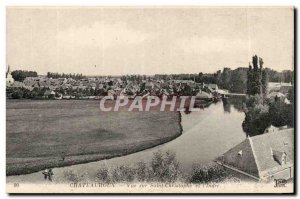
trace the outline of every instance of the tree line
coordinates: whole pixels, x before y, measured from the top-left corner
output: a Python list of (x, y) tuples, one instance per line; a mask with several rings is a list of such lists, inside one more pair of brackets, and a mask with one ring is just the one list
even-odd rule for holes
[(38, 76), (37, 72), (33, 71), (20, 70), (16, 70), (11, 73), (11, 74), (14, 80), (16, 81), (23, 82), (26, 77), (36, 77)]
[[(182, 74), (160, 75), (158, 74), (154, 76), (155, 79), (160, 80), (164, 80), (166, 81), (171, 79), (178, 80), (191, 80), (197, 83), (216, 84), (222, 89), (225, 89), (235, 93), (248, 93), (249, 89), (261, 89), (258, 87), (254, 88), (251, 84), (252, 81), (248, 82), (252, 78), (263, 78), (260, 80), (258, 79), (253, 81), (264, 81), (264, 85), (262, 89), (267, 89), (265, 84), (267, 81), (274, 82), (290, 82), (294, 85), (294, 71), (287, 70), (280, 72), (267, 68), (262, 69), (257, 67), (253, 65), (253, 68), (241, 67), (233, 70), (225, 66), (222, 71), (220, 70), (214, 73), (204, 73), (200, 72), (199, 74)], [(37, 72), (33, 71), (17, 70), (11, 73), (15, 81), (23, 82), (26, 77), (36, 77), (38, 76)], [(79, 74), (71, 74), (47, 72), (47, 78), (72, 78), (77, 80), (86, 78), (86, 76)], [(150, 80), (150, 77), (145, 75), (125, 75), (120, 77), (123, 82), (128, 80), (140, 83), (144, 80)], [(262, 73), (261, 76), (256, 75), (256, 73)], [(259, 63), (259, 60), (255, 60), (255, 63)], [(250, 70), (254, 71), (249, 74), (249, 73)], [(255, 75), (251, 78), (251, 74)]]
[(83, 79), (87, 77), (81, 74), (74, 74), (76, 73), (70, 74), (72, 73), (67, 74), (63, 73), (61, 74), (59, 73), (47, 72), (47, 77), (50, 78), (70, 78), (78, 80), (79, 79)]

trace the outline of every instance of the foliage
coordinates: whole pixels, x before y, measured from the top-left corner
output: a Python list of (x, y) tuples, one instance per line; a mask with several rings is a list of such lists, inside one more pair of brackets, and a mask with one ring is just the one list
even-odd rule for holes
[(270, 103), (270, 105), (269, 114), (272, 125), (278, 127), (287, 125), (290, 126), (294, 126), (294, 108), (293, 104), (288, 104), (284, 103), (281, 99), (277, 98), (276, 98), (274, 102)]
[(267, 74), (268, 78), (270, 82), (283, 82), (290, 83), (294, 84), (294, 71), (289, 70), (285, 70), (281, 72), (278, 72), (274, 70), (267, 68), (265, 70)]
[(71, 170), (67, 171), (66, 170), (63, 174), (65, 179), (69, 182), (77, 183), (81, 181), (82, 181), (83, 177), (84, 176), (81, 176), (75, 173)]
[(149, 180), (149, 175), (150, 173), (149, 168), (148, 168), (146, 163), (141, 161), (142, 162), (138, 162), (137, 165), (137, 167), (135, 171), (137, 180), (140, 182), (142, 182), (148, 180)]
[(231, 83), (230, 87), (227, 87), (227, 90), (229, 90), (234, 93), (246, 93), (247, 87), (246, 89), (247, 77), (247, 72), (243, 69), (235, 69), (237, 70), (232, 70), (231, 75)]
[(79, 79), (83, 79), (87, 77), (85, 76), (84, 76), (81, 74), (70, 74), (72, 73), (68, 74), (62, 73), (63, 74), (57, 73), (47, 72), (47, 77), (50, 78), (66, 78)]
[(46, 88), (35, 88), (31, 91), (25, 88), (21, 87), (12, 87), (6, 92), (6, 96), (9, 98), (14, 99), (41, 99), (43, 97), (46, 90)]
[(111, 177), (109, 173), (109, 171), (107, 167), (102, 167), (104, 168), (100, 168), (96, 173), (96, 178), (98, 182), (109, 183), (112, 181)]
[(287, 97), (289, 101), (293, 104), (294, 104), (294, 88), (291, 88), (288, 93)]
[(142, 182), (146, 181), (151, 182), (149, 181), (160, 182), (174, 182), (178, 179), (180, 175), (180, 171), (179, 164), (174, 153), (168, 151), (164, 153), (160, 151), (154, 153), (149, 165), (142, 161), (137, 163), (136, 167), (132, 167), (125, 165), (118, 166), (110, 171), (105, 167), (101, 168), (97, 171), (96, 176), (97, 181), (104, 182), (108, 182), (106, 183), (113, 182), (117, 183), (120, 182), (131, 182), (135, 180)]
[(258, 94), (261, 95), (265, 95), (267, 91), (267, 74), (263, 69), (263, 62), (262, 58), (258, 58), (256, 54), (255, 56), (252, 57), (252, 65), (249, 64), (249, 69), (247, 75), (247, 94), (250, 95), (254, 95)]
[[(290, 89), (287, 97), (291, 102), (291, 104), (286, 104), (282, 99), (275, 97), (275, 100), (270, 100), (265, 98), (267, 91), (268, 74), (272, 74), (275, 75), (273, 70), (267, 69), (263, 69), (263, 60), (256, 55), (252, 57), (252, 65), (249, 65), (249, 68), (247, 76), (247, 91), (248, 97), (247, 97), (244, 109), (245, 113), (245, 119), (243, 122), (242, 126), (247, 135), (252, 136), (263, 134), (266, 128), (267, 128), (271, 125), (278, 127), (287, 125), (290, 126), (294, 126), (294, 93), (293, 89)], [(284, 71), (283, 74), (286, 74), (286, 81), (291, 80), (292, 75), (291, 71)]]
[(112, 174), (112, 178), (114, 182), (132, 182), (135, 178), (135, 170), (132, 168), (128, 166), (122, 165), (123, 166), (119, 166), (114, 169)]
[(175, 153), (173, 153), (169, 151), (166, 152), (164, 156), (160, 151), (153, 153), (153, 157), (151, 163), (151, 178), (155, 180), (156, 181), (167, 182), (171, 182), (175, 181), (178, 177), (179, 173), (179, 163), (176, 159)]
[(278, 127), (287, 125), (293, 128), (294, 124), (294, 104), (286, 104), (283, 100), (279, 98), (274, 98), (276, 99), (270, 101), (257, 94), (258, 95), (252, 96), (248, 96), (246, 102), (244, 109), (246, 115), (242, 125), (243, 129), (247, 135), (252, 136), (263, 134), (266, 128), (267, 128), (271, 125)]
[(246, 115), (245, 119), (242, 124), (243, 129), (246, 133), (247, 135), (252, 136), (263, 134), (265, 129), (271, 124), (270, 120), (269, 113), (262, 110), (266, 108), (265, 106), (260, 108), (262, 108), (262, 109), (258, 108), (248, 112)]
[(36, 77), (38, 76), (37, 72), (33, 71), (20, 70), (16, 70), (11, 73), (11, 74), (14, 80), (16, 81), (23, 82), (26, 77)]
[(212, 166), (207, 167), (195, 166), (193, 167), (192, 172), (188, 180), (191, 183), (204, 183), (215, 182), (219, 182), (224, 179), (227, 175), (225, 170), (224, 167), (218, 165), (214, 165)]

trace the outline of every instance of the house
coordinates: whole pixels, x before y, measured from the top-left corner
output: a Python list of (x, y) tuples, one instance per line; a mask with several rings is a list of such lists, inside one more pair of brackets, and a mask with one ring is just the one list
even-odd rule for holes
[(11, 84), (11, 87), (20, 88), (25, 86), (23, 82), (15, 81)]
[(202, 88), (207, 88), (211, 93), (216, 92), (217, 92), (219, 88), (218, 88), (217, 84), (207, 84), (203, 83)]
[(54, 97), (56, 93), (52, 90), (46, 90), (44, 94), (44, 97), (49, 98)]
[(287, 125), (279, 127), (276, 127), (272, 125), (271, 125), (266, 129), (265, 129), (264, 133), (269, 133), (276, 132), (280, 130), (287, 129), (288, 128)]
[(269, 182), (275, 179), (284, 179), (286, 180), (294, 178), (294, 131), (293, 127), (288, 129), (281, 130), (274, 132), (267, 133), (260, 135), (246, 138), (245, 140), (228, 151), (221, 156), (216, 159), (217, 163), (229, 169), (259, 181), (264, 181)]
[(281, 86), (279, 92), (280, 92), (287, 96), (291, 88), (292, 90), (293, 88), (293, 86)]
[(287, 99), (286, 95), (282, 94), (284, 93), (278, 92), (272, 91), (274, 92), (272, 92), (267, 95), (267, 99), (268, 97), (272, 102), (276, 100), (276, 99), (280, 99), (281, 100), (285, 103), (287, 104), (291, 104), (291, 102)]
[(208, 93), (200, 90), (196, 96), (196, 99), (200, 99), (198, 100), (205, 99), (212, 99), (213, 97), (211, 93)]
[(154, 86), (153, 82), (147, 82), (145, 85), (145, 89), (150, 90), (154, 88)]
[(212, 90), (213, 92), (217, 92), (218, 91), (218, 87), (217, 84), (208, 84), (208, 88)]
[(286, 96), (282, 93), (280, 92), (276, 92), (274, 91), (270, 93), (267, 95), (267, 98), (272, 99), (276, 98), (280, 98), (284, 99), (285, 97)]
[(218, 89), (217, 92), (217, 94), (222, 95), (224, 95), (229, 94), (229, 90), (223, 89)]
[(69, 95), (64, 95), (63, 94), (62, 99), (71, 99), (71, 96)]
[(279, 92), (282, 86), (283, 87), (287, 87), (284, 89), (289, 88), (293, 87), (292, 86), (292, 84), (291, 83), (277, 82), (268, 82), (268, 86), (267, 87), (268, 93), (273, 92), (271, 91)]
[(57, 96), (54, 97), (54, 99), (59, 100), (61, 100), (63, 96), (62, 94), (58, 93), (57, 92)]

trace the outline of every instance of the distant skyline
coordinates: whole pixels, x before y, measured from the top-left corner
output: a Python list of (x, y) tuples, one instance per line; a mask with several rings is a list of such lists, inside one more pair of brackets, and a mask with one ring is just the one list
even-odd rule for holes
[(81, 73), (85, 75), (114, 75), (137, 74), (151, 75), (156, 74), (202, 73), (213, 73), (226, 67), (235, 68), (248, 66), (252, 56), (256, 54), (264, 59), (264, 66), (278, 71), (287, 70), (293, 70), (294, 64), (294, 15), (292, 7), (256, 8), (230, 7), (163, 7), (159, 8), (125, 7), (121, 8), (115, 7), (30, 7), (26, 8), (18, 7), (7, 7), (6, 63), (11, 66), (11, 70), (33, 70), (42, 75), (48, 72), (69, 73)]

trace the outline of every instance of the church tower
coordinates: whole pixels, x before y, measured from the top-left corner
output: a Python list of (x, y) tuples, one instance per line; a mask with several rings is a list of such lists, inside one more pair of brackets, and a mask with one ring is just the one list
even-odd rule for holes
[(10, 67), (8, 64), (8, 68), (6, 74), (6, 84), (8, 85), (13, 83), (14, 81), (14, 80), (11, 74)]

